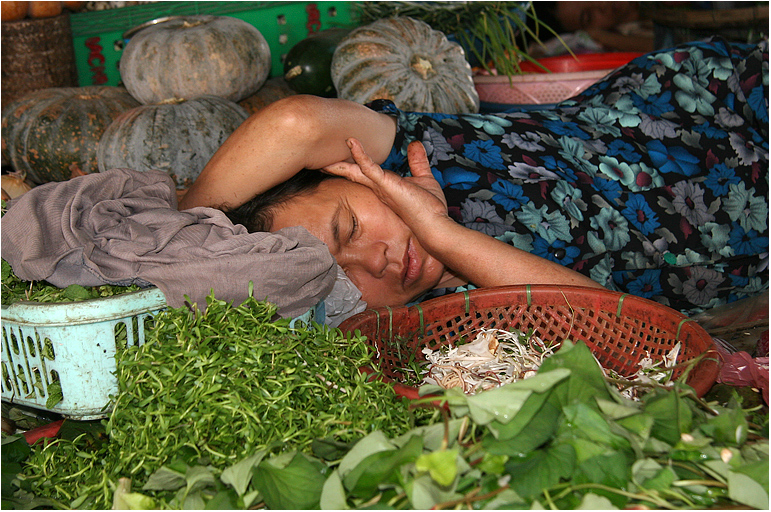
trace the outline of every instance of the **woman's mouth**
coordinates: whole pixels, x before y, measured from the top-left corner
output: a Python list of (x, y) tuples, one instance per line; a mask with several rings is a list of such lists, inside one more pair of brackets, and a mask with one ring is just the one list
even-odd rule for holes
[(414, 246), (412, 239), (410, 239), (408, 243), (407, 249), (405, 252), (403, 269), (403, 287), (406, 288), (416, 281), (419, 276), (421, 271), (422, 263)]

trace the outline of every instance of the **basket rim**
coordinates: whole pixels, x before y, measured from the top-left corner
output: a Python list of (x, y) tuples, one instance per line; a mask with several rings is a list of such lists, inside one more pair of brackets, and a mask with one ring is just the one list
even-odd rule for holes
[[(83, 324), (117, 319), (162, 309), (168, 306), (163, 292), (155, 286), (146, 289), (124, 293), (116, 295), (78, 301), (44, 303), (46, 302), (20, 301), (7, 305), (3, 305), (0, 309), (3, 323), (12, 322), (21, 325), (44, 325), (49, 326)], [(100, 312), (99, 308), (106, 305), (110, 307), (109, 311)], [(82, 316), (83, 320), (72, 320), (77, 316)]]
[(475, 84), (484, 86), (491, 85), (507, 85), (511, 82), (513, 84), (547, 82), (561, 82), (583, 80), (599, 80), (612, 72), (616, 68), (610, 68), (602, 70), (569, 72), (543, 73), (531, 73), (510, 76), (504, 75), (478, 75), (472, 78)]
[(559, 293), (565, 295), (566, 299), (568, 294), (581, 294), (587, 297), (616, 297), (619, 303), (619, 308), (617, 313), (621, 313), (624, 306), (639, 304), (649, 308), (654, 308), (674, 318), (678, 318), (683, 325), (687, 322), (702, 331), (706, 336), (710, 335), (697, 322), (676, 310), (658, 302), (628, 293), (592, 287), (569, 285), (508, 285), (479, 288), (445, 295), (412, 305), (394, 306), (385, 306), (367, 309), (350, 317), (340, 324), (339, 328), (345, 332), (343, 328), (367, 318), (375, 314), (379, 314), (386, 311), (390, 314), (405, 312), (419, 308), (424, 312), (447, 303), (453, 303), (458, 301), (460, 297), (465, 295), (470, 298), (481, 297), (485, 298), (524, 292), (532, 301), (536, 302), (540, 295)]

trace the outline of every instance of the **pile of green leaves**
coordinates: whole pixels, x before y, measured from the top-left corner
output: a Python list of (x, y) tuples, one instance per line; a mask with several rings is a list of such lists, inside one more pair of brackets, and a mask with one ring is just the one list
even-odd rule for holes
[(150, 495), (154, 488), (177, 492), (173, 506), (222, 508), (263, 505), (273, 509), (305, 509), (390, 508), (413, 509), (450, 508), (543, 508), (561, 509), (654, 508), (711, 508), (746, 507), (768, 509), (768, 450), (767, 427), (751, 425), (736, 399), (723, 407), (701, 401), (688, 386), (677, 384), (674, 390), (653, 389), (641, 403), (624, 399), (606, 382), (585, 345), (566, 343), (556, 355), (546, 360), (536, 376), (468, 397), (455, 388), (444, 394), (452, 415), (446, 422), (419, 427), (395, 437), (376, 429), (334, 461), (320, 449), (312, 455), (292, 450), (273, 456), (261, 449), (222, 471), (200, 466), (166, 465), (150, 477), (142, 492), (122, 492), (116, 497), (123, 506), (149, 507), (159, 505)]
[(10, 264), (3, 258), (0, 276), (2, 280), (1, 299), (2, 304), (8, 305), (21, 301), (27, 301), (45, 303), (52, 303), (69, 302), (106, 297), (139, 290), (139, 286), (114, 286), (108, 285), (89, 287), (78, 285), (71, 285), (65, 288), (58, 288), (44, 281), (23, 281), (15, 275)]
[[(158, 314), (143, 346), (122, 347), (117, 354), (118, 393), (111, 416), (100, 424), (101, 430), (86, 432), (34, 448), (26, 459), (11, 498), (19, 505), (34, 499), (45, 499), (58, 508), (110, 508), (120, 478), (130, 478), (135, 485), (147, 483), (149, 476), (164, 465), (200, 467), (218, 473), (238, 461), (258, 453), (310, 452), (313, 441), (338, 449), (346, 447), (377, 429), (396, 435), (415, 427), (416, 416), (426, 418), (435, 414), (428, 410), (410, 411), (407, 401), (396, 397), (391, 386), (381, 381), (370, 382), (358, 368), (371, 365), (371, 354), (362, 337), (344, 337), (340, 331), (316, 324), (290, 327), (290, 320), (277, 318), (275, 305), (251, 299), (236, 307), (210, 296), (204, 311), (194, 308), (170, 308)], [(159, 488), (152, 493), (158, 503), (171, 502), (176, 495)]]

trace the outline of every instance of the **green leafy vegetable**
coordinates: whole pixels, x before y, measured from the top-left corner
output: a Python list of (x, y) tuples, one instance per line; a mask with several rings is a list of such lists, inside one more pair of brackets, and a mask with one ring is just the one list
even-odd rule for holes
[(424, 407), (439, 401), (439, 409), (415, 408), (395, 397), (389, 385), (363, 376), (358, 368), (371, 365), (370, 351), (362, 338), (314, 324), (293, 329), (287, 320), (276, 320), (274, 305), (250, 300), (236, 307), (210, 297), (206, 310), (175, 308), (155, 316), (155, 325), (145, 346), (121, 348), (117, 357), (119, 390), (111, 417), (94, 429), (63, 429), (62, 438), (19, 451), (7, 461), (3, 445), (3, 504), (68, 508), (148, 507), (171, 508), (378, 508), (416, 509), (445, 508), (714, 508), (747, 507), (768, 509), (768, 409), (743, 409), (743, 400), (736, 392), (724, 403), (706, 402), (680, 381), (669, 388), (653, 387), (640, 402), (627, 399), (606, 380), (586, 345), (566, 343), (530, 378), (470, 396), (454, 389), (422, 389)]

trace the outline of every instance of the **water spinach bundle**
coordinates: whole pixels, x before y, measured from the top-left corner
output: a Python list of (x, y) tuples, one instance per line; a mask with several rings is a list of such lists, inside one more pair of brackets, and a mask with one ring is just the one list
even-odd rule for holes
[[(396, 436), (414, 427), (419, 419), (435, 415), (427, 409), (412, 411), (406, 401), (396, 396), (389, 384), (369, 380), (358, 368), (371, 365), (371, 353), (362, 338), (342, 336), (342, 332), (317, 324), (289, 327), (289, 320), (277, 318), (275, 305), (250, 299), (237, 307), (209, 296), (206, 308), (171, 308), (157, 314), (144, 346), (123, 348), (117, 354), (118, 395), (114, 397), (114, 412), (95, 429), (81, 430), (45, 445), (33, 447), (25, 462), (12, 499), (19, 505), (43, 498), (48, 505), (67, 508), (110, 508), (120, 478), (130, 478), (137, 487), (145, 484), (150, 476), (164, 465), (180, 464), (221, 470), (262, 449), (274, 454), (289, 451), (310, 452), (313, 441), (333, 447), (346, 447), (377, 429)], [(160, 502), (172, 499), (173, 495), (160, 490), (151, 494)]]

